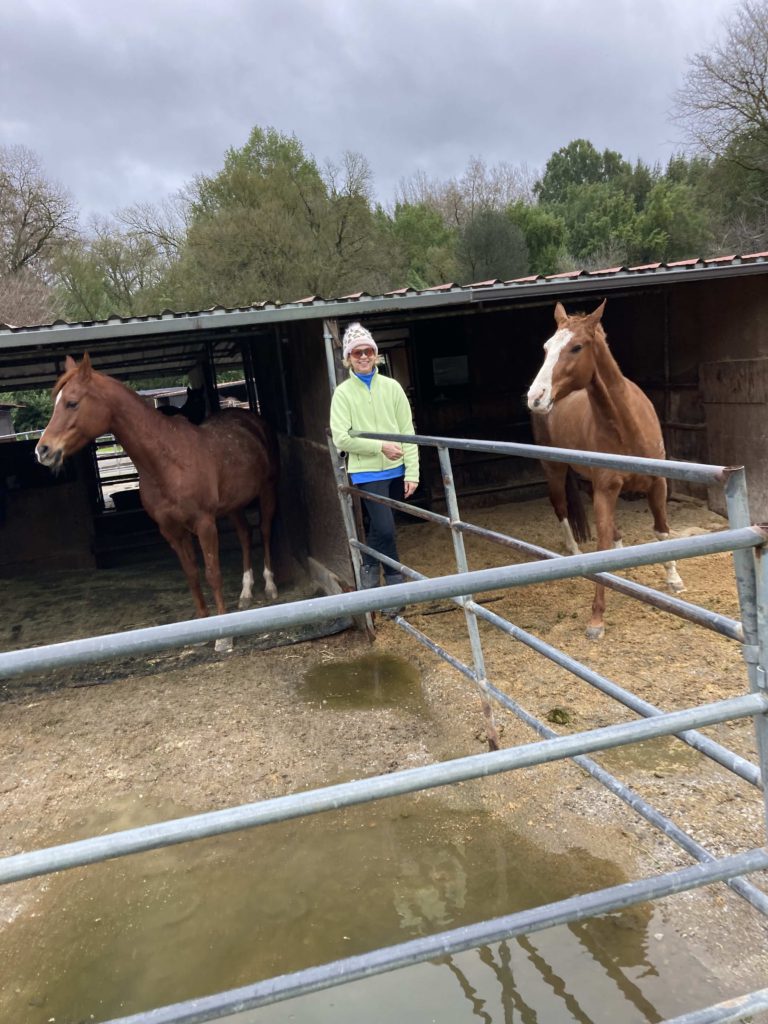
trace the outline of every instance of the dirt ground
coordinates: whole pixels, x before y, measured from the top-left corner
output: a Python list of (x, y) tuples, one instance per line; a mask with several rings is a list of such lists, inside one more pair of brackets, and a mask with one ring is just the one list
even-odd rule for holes
[[(259, 638), (238, 640), (234, 653), (220, 657), (208, 646), (0, 681), (0, 854), (7, 855), (73, 838), (80, 812), (137, 792), (158, 806), (169, 801), (192, 814), (486, 750), (480, 704), (472, 685), (387, 620), (379, 619), (374, 643), (350, 628), (327, 636), (265, 649)], [(593, 588), (582, 580), (483, 595), (488, 607), (666, 710), (743, 694), (748, 683), (737, 644), (609, 591), (604, 640), (591, 642), (584, 635)], [(575, 767), (561, 763), (448, 790), (448, 804), (477, 801), (554, 851), (576, 846), (614, 860), (633, 878), (688, 865), (691, 859)], [(188, 618), (192, 608), (181, 573), (169, 558), (148, 574), (142, 565), (3, 582), (0, 591), (0, 649), (7, 650)], [(676, 741), (665, 740), (595, 757), (718, 856), (765, 844), (762, 801), (756, 790)], [(669, 925), (691, 940), (728, 995), (767, 984), (766, 923), (745, 902), (721, 885), (663, 901)], [(482, 625), (488, 679), (541, 719), (561, 719), (551, 727), (561, 734), (634, 719), (632, 713), (509, 638)], [(360, 658), (374, 653), (399, 655), (421, 672), (421, 695), (418, 704), (353, 706), (322, 714), (321, 699), (300, 685), (312, 667)], [(730, 555), (717, 555), (678, 563), (689, 600), (735, 618), (739, 615)], [(547, 503), (543, 500), (474, 509), (467, 519), (557, 550), (558, 527)], [(402, 561), (431, 576), (453, 571), (450, 541), (438, 527), (419, 522), (399, 528)], [(472, 661), (462, 613), (454, 605), (433, 603), (410, 610), (413, 623), (457, 657)], [(691, 498), (669, 501), (674, 535), (723, 529), (725, 521)], [(626, 544), (653, 539), (645, 503), (624, 501), (618, 513)], [(0, 889), (0, 925), (30, 910), (38, 889), (35, 881)], [(707, 734), (753, 761), (756, 755), (751, 721), (709, 728)], [(472, 569), (519, 560), (505, 549), (471, 539), (466, 544)], [(507, 712), (497, 713), (505, 747), (537, 738)], [(629, 571), (628, 576), (663, 589), (663, 569), (653, 566)], [(301, 588), (281, 593), (281, 599), (308, 596)], [(755, 884), (768, 890), (766, 877), (751, 876)]]

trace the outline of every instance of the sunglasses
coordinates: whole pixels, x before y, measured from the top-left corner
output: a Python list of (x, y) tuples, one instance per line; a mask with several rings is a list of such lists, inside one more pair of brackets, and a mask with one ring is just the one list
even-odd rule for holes
[(355, 359), (360, 358), (365, 358), (373, 356), (376, 353), (370, 348), (357, 348), (350, 353), (351, 357)]

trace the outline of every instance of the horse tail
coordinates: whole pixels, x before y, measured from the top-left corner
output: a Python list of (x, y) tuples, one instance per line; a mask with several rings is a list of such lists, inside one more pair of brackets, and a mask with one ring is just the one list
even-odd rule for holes
[(568, 520), (575, 539), (578, 544), (590, 540), (590, 532), (585, 509), (580, 490), (576, 473), (570, 467), (567, 472), (565, 484), (567, 513)]

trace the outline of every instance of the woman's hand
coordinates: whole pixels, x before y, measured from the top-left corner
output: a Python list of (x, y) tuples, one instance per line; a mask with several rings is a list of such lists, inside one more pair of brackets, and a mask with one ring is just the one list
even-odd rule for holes
[(417, 482), (409, 481), (404, 481), (404, 495), (405, 499), (410, 498), (416, 490), (418, 486)]
[(394, 461), (402, 457), (402, 449), (399, 444), (386, 441), (382, 443), (382, 452), (389, 460)]

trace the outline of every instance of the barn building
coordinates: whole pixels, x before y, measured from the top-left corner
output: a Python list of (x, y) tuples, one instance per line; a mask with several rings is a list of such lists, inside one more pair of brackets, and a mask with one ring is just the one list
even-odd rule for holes
[[(768, 520), (768, 472), (763, 454), (768, 413), (768, 252), (458, 286), (450, 283), (422, 291), (404, 289), (378, 296), (359, 294), (329, 300), (314, 296), (290, 303), (198, 311), (20, 328), (0, 326), (0, 391), (9, 392), (50, 387), (63, 370), (65, 356), (88, 352), (96, 369), (126, 380), (193, 373), (203, 380), (210, 404), (217, 404), (217, 376), (235, 369), (244, 378), (243, 396), (278, 428), (281, 446), (283, 499), (279, 515), (285, 567), (301, 568), (327, 588), (353, 579), (331, 470), (326, 429), (332, 381), (342, 379), (339, 340), (347, 323), (359, 319), (373, 332), (390, 373), (402, 383), (412, 402), (418, 434), (530, 442), (532, 433), (523, 397), (540, 363), (542, 343), (554, 332), (553, 309), (559, 299), (569, 311), (590, 310), (607, 297), (604, 323), (611, 348), (623, 370), (651, 396), (662, 422), (669, 458), (746, 466), (753, 520)], [(7, 489), (5, 524), (0, 529), (0, 575), (53, 567), (98, 566), (106, 548), (127, 534), (100, 504), (95, 461), (86, 451), (57, 478), (34, 463), (34, 440), (0, 445), (0, 477)], [(460, 497), (497, 501), (531, 497), (544, 489), (538, 465), (527, 460), (467, 453), (455, 459), (454, 473)], [(440, 474), (431, 450), (426, 450), (417, 502), (430, 508), (441, 500)], [(706, 496), (717, 512), (720, 496)]]

